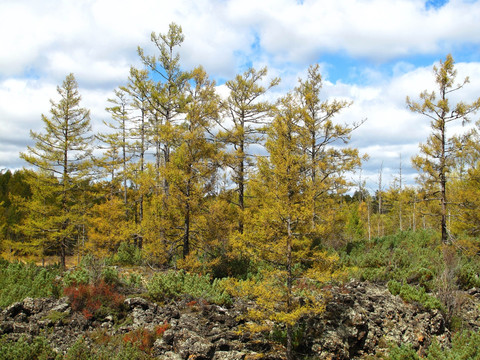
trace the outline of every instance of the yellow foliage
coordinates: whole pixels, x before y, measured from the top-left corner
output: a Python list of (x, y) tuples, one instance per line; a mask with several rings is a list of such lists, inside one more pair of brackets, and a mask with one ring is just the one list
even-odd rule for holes
[(91, 208), (91, 216), (89, 219), (88, 241), (85, 245), (87, 250), (89, 250), (100, 256), (107, 256), (121, 243), (130, 239), (132, 232), (132, 224), (126, 220), (125, 209), (123, 202), (117, 198), (112, 198), (104, 203), (95, 205)]

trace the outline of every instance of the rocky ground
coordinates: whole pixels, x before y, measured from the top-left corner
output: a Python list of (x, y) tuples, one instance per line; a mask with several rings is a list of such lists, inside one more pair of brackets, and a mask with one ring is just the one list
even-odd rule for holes
[[(107, 316), (103, 321), (88, 320), (80, 313), (73, 312), (66, 299), (27, 299), (2, 310), (0, 314), (0, 334), (5, 334), (13, 340), (22, 336), (33, 337), (42, 334), (58, 352), (65, 352), (79, 337), (102, 328), (109, 335), (126, 334), (138, 328), (153, 329), (162, 324), (168, 324), (168, 328), (154, 344), (152, 353), (159, 359), (231, 360), (238, 359), (284, 359), (284, 350), (280, 344), (259, 335), (241, 334), (237, 331), (242, 322), (239, 317), (250, 304), (237, 301), (229, 308), (198, 302), (181, 302), (163, 305), (156, 304), (139, 297), (125, 299), (128, 316), (121, 324), (115, 324), (112, 317)], [(298, 358), (319, 359), (359, 359), (375, 356), (380, 358), (390, 344), (410, 343), (421, 353), (434, 338), (447, 346), (450, 339), (450, 333), (446, 327), (443, 315), (437, 310), (426, 310), (417, 304), (407, 304), (398, 296), (392, 296), (385, 286), (356, 282), (351, 282), (343, 286), (331, 289), (331, 298), (322, 316), (307, 318), (298, 338)], [(472, 289), (463, 295), (462, 315), (465, 327), (480, 329), (480, 289)]]

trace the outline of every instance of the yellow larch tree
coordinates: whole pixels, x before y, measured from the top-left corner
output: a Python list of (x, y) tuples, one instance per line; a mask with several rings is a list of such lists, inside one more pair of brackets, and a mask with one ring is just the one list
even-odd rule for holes
[(421, 102), (416, 102), (407, 97), (407, 106), (411, 111), (425, 116), (430, 119), (432, 131), (426, 142), (420, 145), (420, 154), (411, 159), (415, 168), (420, 171), (418, 182), (426, 191), (425, 200), (434, 200), (439, 203), (439, 209), (437, 215), (440, 220), (441, 238), (443, 243), (449, 243), (451, 237), (448, 230), (447, 223), (449, 208), (451, 204), (448, 198), (448, 181), (449, 175), (455, 166), (455, 160), (460, 149), (455, 137), (450, 136), (447, 131), (452, 124), (456, 122), (466, 123), (470, 120), (469, 116), (480, 108), (480, 98), (470, 104), (460, 101), (453, 105), (449, 95), (463, 88), (469, 81), (468, 76), (460, 84), (455, 84), (456, 73), (453, 57), (449, 54), (444, 61), (440, 61), (440, 67), (434, 66), (433, 70), (436, 83), (438, 87), (438, 93), (425, 91), (420, 94)]
[(29, 215), (25, 225), (37, 234), (42, 233), (45, 239), (49, 239), (55, 246), (59, 253), (62, 267), (65, 267), (66, 254), (73, 249), (85, 220), (83, 215), (85, 211), (82, 201), (91, 165), (89, 160), (91, 152), (90, 119), (90, 111), (80, 106), (81, 97), (78, 91), (78, 84), (73, 74), (69, 74), (65, 79), (61, 87), (57, 87), (57, 91), (60, 96), (59, 102), (51, 101), (50, 118), (42, 114), (42, 120), (46, 129), (44, 133), (31, 132), (31, 137), (35, 142), (35, 146), (29, 146), (27, 151), (19, 156), (36, 168), (37, 172), (31, 180), (31, 188), (33, 192), (32, 200), (24, 204)]
[(233, 288), (239, 294), (248, 295), (256, 301), (257, 306), (249, 310), (248, 317), (257, 324), (256, 328), (263, 330), (271, 323), (281, 324), (286, 327), (287, 335), (286, 353), (288, 359), (293, 359), (293, 328), (302, 316), (323, 311), (323, 301), (321, 295), (308, 286), (301, 287), (300, 284), (315, 284), (328, 278), (333, 260), (315, 247), (311, 224), (314, 196), (315, 192), (308, 171), (308, 158), (302, 148), (302, 112), (293, 95), (289, 94), (280, 100), (278, 109), (274, 111), (274, 120), (268, 131), (266, 146), (270, 157), (258, 157), (258, 170), (251, 180), (251, 194), (254, 198), (254, 205), (246, 210), (244, 234), (237, 239), (238, 249), (265, 265), (261, 280), (257, 282), (253, 281), (238, 282)]

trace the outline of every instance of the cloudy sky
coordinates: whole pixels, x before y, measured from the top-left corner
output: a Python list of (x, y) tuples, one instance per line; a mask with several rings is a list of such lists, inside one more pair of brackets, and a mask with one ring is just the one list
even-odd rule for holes
[(431, 67), (450, 52), (454, 56), (458, 73), (458, 81), (469, 75), (471, 82), (454, 99), (472, 100), (480, 95), (480, 1), (470, 0), (174, 0), (0, 0), (0, 168), (16, 169), (25, 166), (18, 154), (30, 143), (29, 130), (42, 130), (41, 113), (48, 114), (51, 99), (57, 100), (56, 86), (61, 84), (67, 74), (74, 72), (83, 98), (83, 106), (91, 109), (94, 131), (109, 117), (104, 109), (113, 90), (126, 82), (130, 66), (138, 66), (137, 45), (149, 53), (153, 51), (150, 41), (150, 32), (166, 33), (169, 23), (174, 22), (182, 26), (185, 39), (180, 51), (184, 68), (189, 70), (200, 63), (219, 85), (251, 66), (257, 68), (268, 66), (270, 76), (278, 76), (283, 79), (274, 96), (289, 91), (305, 73), (310, 64), (320, 63), (324, 81), (323, 98), (350, 99), (354, 104), (337, 118), (341, 123), (368, 119), (353, 135), (351, 144), (371, 157), (363, 166), (362, 175), (372, 191), (383, 163), (383, 183), (387, 184), (397, 175), (401, 154), (404, 180), (413, 183), (415, 175), (409, 160), (418, 150), (418, 144), (427, 138), (429, 131), (429, 120), (408, 112), (405, 105), (406, 95), (415, 99), (424, 89), (435, 90)]

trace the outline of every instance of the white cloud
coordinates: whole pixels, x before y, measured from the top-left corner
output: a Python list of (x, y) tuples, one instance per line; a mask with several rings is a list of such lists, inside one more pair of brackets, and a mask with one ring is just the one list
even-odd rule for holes
[[(0, 4), (0, 38), (2, 45), (0, 61), (3, 76), (21, 74), (32, 67), (39, 72), (50, 72), (57, 64), (51, 52), (63, 53), (59, 59), (79, 56), (74, 62), (87, 68), (102, 70), (102, 63), (117, 67), (116, 62), (120, 62), (122, 68), (136, 60), (136, 48), (138, 44), (148, 48), (150, 31), (165, 32), (170, 22), (174, 21), (183, 26), (186, 37), (182, 50), (185, 65), (189, 67), (201, 64), (211, 73), (224, 77), (233, 76), (245, 56), (252, 58), (259, 55), (251, 48), (258, 35), (259, 46), (276, 62), (284, 64), (291, 62), (300, 63), (302, 67), (315, 61), (319, 54), (330, 52), (341, 52), (375, 60), (386, 60), (413, 53), (421, 54), (443, 52), (446, 46), (466, 42), (479, 43), (480, 23), (480, 6), (477, 2), (453, 0), (439, 9), (426, 10), (424, 2), (419, 0), (349, 0), (345, 1), (329, 0), (306, 1), (302, 4), (292, 0), (203, 0), (199, 1), (183, 0), (173, 2), (153, 0), (130, 1), (124, 0), (54, 1), (12, 0)], [(107, 82), (112, 80), (112, 74), (99, 72), (99, 82), (105, 77)]]
[[(23, 150), (29, 138), (28, 130), (41, 128), (40, 113), (47, 113), (50, 107), (49, 98), (56, 98), (56, 88), (71, 71), (79, 82), (84, 106), (91, 109), (94, 129), (109, 115), (103, 111), (112, 89), (126, 81), (130, 64), (140, 66), (136, 50), (138, 44), (149, 54), (158, 54), (149, 40), (151, 31), (165, 33), (172, 21), (182, 26), (186, 38), (180, 49), (183, 65), (188, 69), (200, 64), (214, 77), (221, 80), (231, 78), (249, 62), (257, 68), (267, 65), (269, 69), (268, 79), (280, 75), (282, 84), (271, 94), (272, 99), (296, 86), (299, 77), (304, 77), (308, 65), (318, 61), (319, 55), (328, 54), (359, 57), (372, 66), (351, 66), (352, 79), (361, 79), (363, 85), (347, 83), (347, 79), (333, 83), (324, 81), (324, 95), (329, 98), (351, 99), (355, 103), (342, 113), (338, 120), (350, 122), (368, 118), (367, 122), (353, 134), (352, 143), (372, 156), (364, 171), (375, 177), (379, 163), (392, 164), (396, 153), (402, 153), (405, 165), (409, 164), (409, 157), (417, 151), (417, 144), (428, 136), (428, 121), (409, 112), (405, 106), (405, 96), (410, 95), (414, 100), (423, 89), (434, 89), (431, 64), (424, 68), (417, 68), (409, 60), (409, 56), (450, 52), (465, 43), (478, 46), (480, 41), (480, 2), (463, 0), (451, 0), (440, 8), (427, 10), (423, 0), (306, 0), (301, 4), (294, 0), (181, 0), (175, 2), (164, 0), (106, 0), (64, 1), (4, 0), (0, 3), (0, 118), (2, 128), (0, 158), (0, 165), (17, 163), (19, 158), (12, 160), (13, 153)], [(480, 64), (471, 62), (458, 64), (459, 81), (468, 74), (473, 82), (458, 93), (468, 102), (480, 94)], [(387, 77), (375, 66), (383, 61), (399, 59)], [(321, 70), (325, 80), (332, 65), (324, 63)], [(385, 165), (385, 169), (395, 169), (393, 165)], [(478, 53), (471, 58), (478, 59)]]
[[(330, 92), (349, 97), (355, 102), (350, 108), (345, 110), (341, 118), (348, 122), (357, 121), (363, 116), (369, 119), (352, 135), (352, 145), (358, 148), (363, 153), (369, 154), (370, 159), (365, 165), (363, 175), (373, 183), (383, 162), (384, 173), (392, 178), (398, 171), (395, 158), (401, 155), (405, 174), (409, 174), (408, 180), (413, 182), (414, 174), (410, 161), (411, 157), (418, 153), (418, 143), (425, 142), (430, 133), (430, 119), (424, 116), (410, 112), (406, 107), (406, 98), (407, 94), (414, 101), (420, 101), (418, 95), (425, 90), (439, 92), (435, 85), (432, 65), (403, 73), (397, 73), (392, 77), (374, 85), (366, 86), (351, 85), (339, 83), (328, 88)], [(457, 79), (460, 83), (469, 74), (471, 82), (458, 91), (450, 94), (449, 98), (452, 104), (461, 101), (471, 103), (480, 97), (480, 63), (460, 63), (455, 65), (458, 72)], [(449, 125), (450, 135), (463, 133), (466, 129), (459, 123)], [(480, 119), (480, 113), (476, 113), (471, 120)]]

